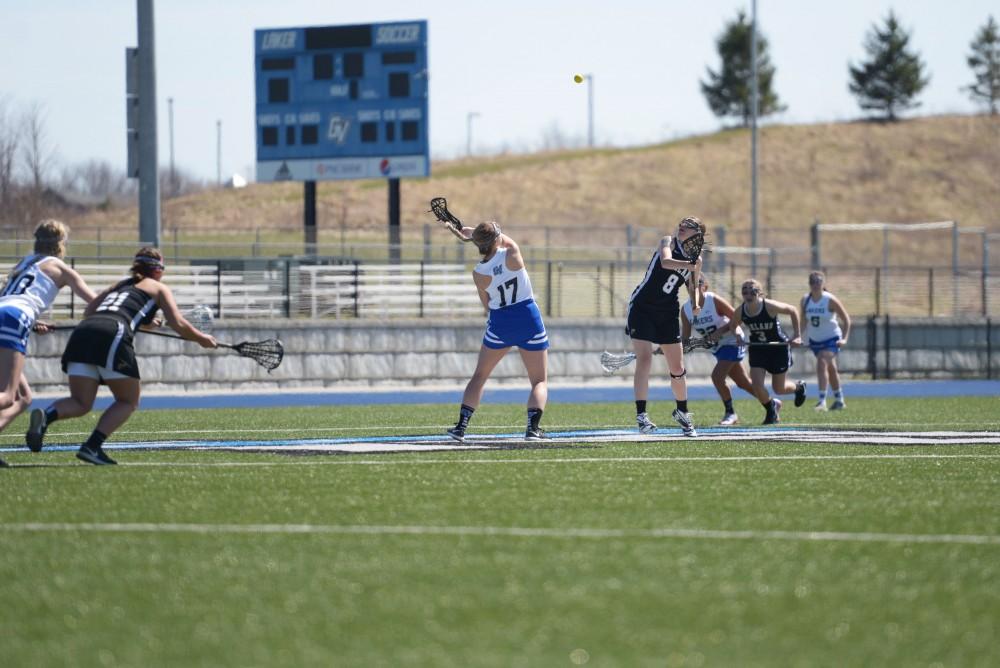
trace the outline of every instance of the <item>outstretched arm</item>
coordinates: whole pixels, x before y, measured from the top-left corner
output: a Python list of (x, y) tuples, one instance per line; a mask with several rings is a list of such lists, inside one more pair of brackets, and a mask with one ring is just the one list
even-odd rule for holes
[(216, 348), (218, 344), (213, 336), (203, 333), (191, 324), (181, 313), (177, 306), (170, 289), (165, 285), (161, 284), (156, 298), (158, 305), (163, 312), (167, 325), (184, 339), (193, 341), (205, 348)]

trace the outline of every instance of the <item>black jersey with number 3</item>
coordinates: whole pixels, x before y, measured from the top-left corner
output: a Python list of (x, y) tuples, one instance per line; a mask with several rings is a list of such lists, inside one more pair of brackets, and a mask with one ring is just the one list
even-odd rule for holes
[(748, 329), (751, 343), (787, 342), (788, 338), (782, 330), (780, 322), (777, 317), (769, 314), (766, 308), (766, 300), (763, 300), (759, 313), (749, 315), (746, 303), (741, 306), (741, 319)]
[[(660, 261), (660, 251), (658, 250), (651, 259), (643, 279), (633, 292), (630, 301), (630, 306), (634, 305), (646, 307), (679, 309), (679, 299), (678, 295), (680, 286), (685, 283), (690, 275), (690, 271), (686, 269), (679, 270), (667, 269), (663, 267)], [(672, 239), (671, 246), (671, 259), (688, 262), (691, 260)]]

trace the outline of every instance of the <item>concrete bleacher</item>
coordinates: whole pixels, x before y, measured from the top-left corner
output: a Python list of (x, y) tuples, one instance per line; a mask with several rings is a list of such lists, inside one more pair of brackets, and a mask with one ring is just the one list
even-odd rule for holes
[[(221, 279), (217, 266), (171, 264), (164, 276), (164, 282), (170, 287), (181, 310), (187, 310), (196, 305), (204, 304), (211, 307), (216, 317), (240, 317), (285, 316), (287, 299), (283, 291), (284, 277), (267, 276), (270, 272), (222, 272)], [(74, 263), (74, 267), (97, 293), (128, 276), (122, 265)], [(60, 292), (51, 309), (51, 317), (80, 319), (86, 305), (68, 289)]]
[(401, 264), (395, 265), (350, 264), (333, 266), (301, 266), (299, 280), (299, 312), (312, 318), (332, 317), (391, 317), (471, 316), (481, 314), (484, 310), (466, 267), (459, 264)]
[[(203, 304), (211, 307), (216, 318), (248, 318), (297, 316), (310, 318), (375, 317), (457, 317), (483, 315), (484, 310), (466, 267), (460, 264), (398, 264), (292, 265), (290, 269), (219, 270), (218, 264), (169, 264), (163, 280), (170, 287), (180, 308), (184, 310)], [(122, 264), (75, 263), (74, 267), (96, 292), (127, 277)], [(85, 304), (68, 290), (62, 290), (47, 317), (58, 319), (81, 319)]]

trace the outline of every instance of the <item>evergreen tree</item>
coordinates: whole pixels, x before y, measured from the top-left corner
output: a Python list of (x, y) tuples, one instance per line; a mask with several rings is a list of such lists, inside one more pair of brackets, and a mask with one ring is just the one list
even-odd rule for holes
[(900, 25), (894, 13), (890, 11), (882, 30), (876, 25), (866, 39), (865, 47), (869, 60), (856, 67), (849, 65), (850, 78), (849, 89), (858, 99), (860, 107), (865, 110), (874, 110), (882, 112), (886, 120), (896, 121), (898, 112), (920, 106), (914, 99), (930, 80), (924, 76), (924, 65), (917, 54), (909, 48), (910, 35)]
[(972, 100), (984, 102), (988, 105), (991, 115), (997, 115), (1000, 98), (1000, 33), (996, 22), (991, 15), (987, 22), (980, 30), (970, 45), (972, 52), (967, 58), (967, 62), (975, 77), (975, 83), (962, 89), (968, 91)]
[[(707, 67), (708, 80), (700, 82), (702, 91), (713, 113), (719, 117), (735, 116), (740, 118), (744, 127), (749, 125), (752, 113), (751, 23), (747, 19), (746, 14), (741, 9), (735, 22), (727, 23), (722, 33), (716, 40), (717, 49), (722, 60), (721, 69), (717, 72)], [(782, 111), (787, 107), (781, 105), (773, 88), (774, 67), (769, 58), (767, 40), (758, 31), (757, 42), (758, 97), (758, 116), (764, 116)]]

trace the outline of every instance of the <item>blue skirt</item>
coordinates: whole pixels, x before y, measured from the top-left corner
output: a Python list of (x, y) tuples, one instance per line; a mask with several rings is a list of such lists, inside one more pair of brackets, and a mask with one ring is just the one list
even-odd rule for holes
[(501, 309), (490, 310), (482, 345), (492, 349), (501, 349), (516, 346), (523, 350), (546, 350), (549, 346), (548, 337), (538, 307), (532, 298)]
[(24, 313), (21, 309), (9, 305), (0, 307), (0, 347), (11, 349), (26, 355), (28, 341), (34, 322), (29, 314)]

